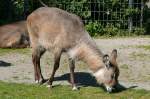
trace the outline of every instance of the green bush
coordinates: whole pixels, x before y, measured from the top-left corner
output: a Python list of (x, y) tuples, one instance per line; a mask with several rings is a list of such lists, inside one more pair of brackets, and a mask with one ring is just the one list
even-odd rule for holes
[[(84, 21), (85, 19), (85, 26), (87, 30), (90, 34), (92, 36), (120, 36), (139, 35), (144, 34), (145, 30), (138, 25), (136, 28), (133, 27), (133, 32), (132, 30), (129, 34), (128, 31), (128, 20), (129, 16), (132, 16), (133, 21), (135, 21), (134, 19), (138, 20), (139, 19), (135, 19), (140, 16), (140, 7), (129, 7), (128, 2), (128, 0), (91, 0), (93, 1), (85, 0), (42, 0), (44, 3), (50, 7), (57, 7), (65, 10), (69, 12), (74, 13), (81, 17)], [(22, 18), (24, 14), (24, 8), (25, 4), (24, 2), (25, 0), (2, 0), (2, 1), (0, 4), (0, 10), (1, 14), (0, 19), (0, 24), (9, 23), (7, 22), (15, 21)], [(26, 9), (28, 6), (28, 9), (30, 13), (40, 6), (42, 6), (38, 0), (27, 0), (28, 1), (28, 5), (26, 5)], [(145, 29), (149, 30), (149, 25), (148, 21), (145, 21)], [(149, 10), (145, 10), (146, 13), (150, 11)], [(133, 26), (136, 25), (137, 24), (133, 23)], [(136, 1), (134, 2), (138, 2), (140, 1)], [(148, 17), (149, 13), (147, 16)], [(110, 21), (113, 20), (115, 21)]]
[(97, 21), (94, 22), (90, 21), (91, 22), (87, 22), (89, 23), (85, 25), (86, 29), (90, 34), (92, 36), (97, 36), (104, 35), (103, 32), (104, 34), (103, 29), (103, 28), (101, 24)]
[(115, 36), (119, 33), (119, 30), (116, 26), (115, 28), (113, 24), (107, 24), (105, 28), (104, 27), (104, 31), (105, 35), (110, 37)]
[(107, 24), (104, 28), (102, 24), (101, 26), (101, 23), (97, 21), (92, 22), (91, 20), (86, 26), (85, 24), (86, 29), (90, 34), (92, 36), (104, 36), (108, 37), (119, 36), (130, 36), (143, 35), (145, 33), (145, 29), (143, 28), (135, 28), (137, 27), (133, 28), (133, 31), (129, 32), (127, 31), (129, 30), (121, 29), (116, 27), (112, 24)]
[(133, 33), (132, 31), (133, 35), (144, 35), (145, 31), (146, 32), (144, 28), (134, 28)]

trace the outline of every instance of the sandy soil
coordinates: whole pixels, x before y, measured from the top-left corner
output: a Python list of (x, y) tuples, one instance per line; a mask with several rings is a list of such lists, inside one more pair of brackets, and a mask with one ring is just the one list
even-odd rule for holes
[[(120, 84), (127, 88), (132, 87), (139, 88), (143, 88), (149, 90), (150, 90), (150, 49), (148, 50), (144, 49), (143, 45), (144, 46), (150, 46), (150, 38), (139, 38), (135, 37), (137, 38), (127, 38), (107, 39), (97, 39), (95, 40), (97, 44), (104, 54), (105, 53), (110, 54), (113, 49), (117, 49), (118, 51), (118, 59), (117, 59), (119, 66), (120, 70), (120, 74), (119, 78)], [(21, 53), (13, 52), (15, 53), (7, 53), (0, 55), (0, 80), (3, 81), (9, 82), (26, 83), (34, 83), (33, 67), (31, 59), (31, 51), (29, 51), (29, 52), (25, 54)], [(56, 74), (56, 78), (55, 79), (54, 84), (68, 84), (68, 76), (69, 70), (66, 55), (63, 55), (62, 59), (61, 60), (61, 64), (59, 69)], [(92, 85), (92, 81), (90, 80), (88, 79), (92, 79), (90, 75), (88, 73), (90, 72), (88, 68), (85, 64), (81, 62), (77, 62), (76, 65), (76, 72), (78, 72), (76, 75), (77, 82)], [(51, 73), (53, 62), (53, 56), (51, 53), (47, 52), (42, 56), (41, 63), (42, 71), (45, 78), (49, 78), (49, 76)], [(91, 81), (91, 82), (87, 82), (90, 81)]]

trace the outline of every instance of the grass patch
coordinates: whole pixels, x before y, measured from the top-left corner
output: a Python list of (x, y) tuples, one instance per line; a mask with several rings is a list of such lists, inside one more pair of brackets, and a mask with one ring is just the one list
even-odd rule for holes
[(150, 45), (140, 45), (136, 47), (138, 48), (142, 48), (146, 50), (150, 51)]
[(138, 36), (135, 35), (131, 36), (93, 36), (93, 38), (98, 39), (113, 39), (126, 38), (150, 38), (150, 35), (140, 35)]
[(10, 83), (0, 82), (0, 99), (101, 99), (99, 98), (104, 99), (148, 99), (150, 96), (150, 91), (142, 90), (135, 90), (131, 89), (125, 90), (121, 92), (115, 93), (110, 94), (101, 89), (102, 88), (96, 87), (81, 87), (79, 91), (71, 91), (71, 87), (69, 86), (59, 86), (59, 85), (52, 88), (51, 90), (47, 88), (44, 86), (32, 85), (22, 84)]
[(0, 48), (0, 55), (4, 55), (8, 54), (13, 53), (25, 54), (29, 54), (31, 52), (30, 48), (20, 48), (22, 49), (13, 48), (9, 49), (11, 48)]
[(18, 76), (13, 76), (12, 78), (16, 80), (20, 79), (19, 78)]
[(150, 45), (127, 45), (129, 46), (122, 45), (121, 48), (136, 48), (137, 49), (138, 48), (150, 51)]
[(134, 52), (130, 54), (130, 58), (131, 58), (138, 60), (136, 59), (141, 60), (149, 59), (149, 54), (144, 53), (140, 53)]
[(125, 69), (129, 69), (128, 65), (126, 64), (124, 64), (120, 66), (120, 68)]

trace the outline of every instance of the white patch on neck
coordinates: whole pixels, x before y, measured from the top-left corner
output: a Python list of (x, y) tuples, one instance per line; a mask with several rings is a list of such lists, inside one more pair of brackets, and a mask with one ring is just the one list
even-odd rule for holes
[(78, 48), (71, 48), (68, 52), (69, 57), (73, 59), (75, 59), (77, 55), (78, 50), (76, 49)]
[(100, 69), (93, 74), (95, 77), (99, 77), (99, 76), (103, 77), (104, 71), (103, 69)]

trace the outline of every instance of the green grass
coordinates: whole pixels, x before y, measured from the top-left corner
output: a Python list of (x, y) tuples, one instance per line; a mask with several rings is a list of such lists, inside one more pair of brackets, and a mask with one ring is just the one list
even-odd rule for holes
[(138, 45), (132, 46), (134, 45), (130, 46), (131, 45), (127, 46), (123, 46), (122, 48), (138, 48), (143, 49), (149, 51), (150, 51), (150, 45)]
[(131, 53), (132, 56), (136, 58), (137, 57), (142, 58), (146, 57), (147, 54), (143, 53), (140, 53), (135, 52)]
[(124, 64), (120, 66), (120, 68), (125, 69), (129, 69), (128, 65), (126, 64)]
[(4, 55), (8, 54), (13, 53), (25, 54), (29, 54), (31, 52), (30, 48), (19, 48), (21, 49), (11, 48), (12, 49), (8, 48), (0, 48), (0, 55)]
[(80, 90), (76, 91), (72, 91), (70, 86), (59, 86), (61, 85), (56, 86), (51, 89), (49, 89), (44, 86), (35, 85), (29, 84), (20, 84), (12, 83), (0, 82), (0, 99), (149, 99), (150, 97), (150, 91), (142, 90), (129, 89), (116, 93), (112, 93), (110, 94), (106, 92), (101, 88), (97, 87), (81, 87)]
[(142, 48), (146, 50), (150, 51), (150, 45), (140, 45), (136, 47), (138, 48)]
[(142, 61), (146, 59), (149, 59), (149, 54), (143, 53), (142, 52), (140, 53), (134, 52), (130, 54), (130, 58), (132, 58), (138, 60), (142, 60)]
[(150, 35), (141, 35), (137, 36), (135, 35), (133, 36), (111, 36), (113, 37), (107, 36), (95, 36), (92, 38), (99, 39), (112, 39), (125, 38), (150, 38)]

